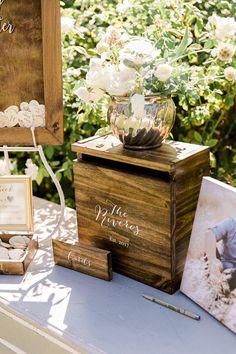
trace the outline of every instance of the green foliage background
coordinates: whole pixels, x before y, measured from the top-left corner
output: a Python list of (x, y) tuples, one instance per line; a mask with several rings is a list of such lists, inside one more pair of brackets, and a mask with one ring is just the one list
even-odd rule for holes
[[(221, 16), (235, 16), (235, 0), (217, 1), (219, 0), (176, 1), (132, 0), (134, 6), (125, 14), (118, 13), (115, 8), (120, 1), (110, 0), (68, 0), (61, 1), (62, 15), (76, 20), (76, 33), (69, 33), (63, 36), (63, 64), (64, 98), (65, 144), (61, 147), (45, 147), (46, 156), (62, 184), (68, 206), (74, 206), (74, 200), (72, 162), (75, 156), (71, 151), (71, 144), (76, 141), (92, 135), (101, 127), (106, 127), (106, 114), (104, 106), (94, 107), (87, 107), (75, 97), (73, 91), (77, 81), (85, 77), (90, 57), (96, 56), (94, 49), (98, 41), (99, 30), (105, 29), (110, 25), (119, 27), (123, 26), (129, 33), (141, 35), (147, 34), (151, 37), (162, 33), (162, 27), (169, 20), (174, 30), (181, 35), (185, 27), (189, 26), (193, 34), (194, 42), (211, 48), (213, 44), (208, 40), (207, 45), (202, 35), (209, 16), (215, 13)], [(194, 143), (211, 145), (211, 164), (213, 176), (236, 187), (236, 121), (235, 104), (236, 88), (225, 84), (225, 80), (220, 80), (207, 89), (200, 88), (195, 92), (184, 92), (175, 99), (177, 110), (177, 118), (173, 133), (173, 139)], [(43, 166), (40, 166), (37, 182), (34, 186), (34, 191), (37, 195), (52, 201), (58, 201), (55, 189)], [(200, 66), (203, 59), (201, 54), (189, 58), (189, 62), (199, 66), (200, 75), (204, 75), (205, 68)], [(159, 45), (172, 46), (171, 36), (161, 38)], [(162, 21), (155, 23), (154, 18), (156, 14), (160, 15)], [(22, 169), (24, 164), (22, 159), (17, 168)], [(203, 109), (207, 104), (208, 114)], [(35, 161), (40, 164), (36, 156)]]

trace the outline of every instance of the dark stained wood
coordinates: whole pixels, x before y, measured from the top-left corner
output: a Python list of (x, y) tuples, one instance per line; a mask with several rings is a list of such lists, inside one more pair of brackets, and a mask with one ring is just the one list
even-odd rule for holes
[[(34, 257), (36, 253), (38, 248), (38, 244), (37, 237), (35, 236), (31, 236), (27, 235), (27, 237), (31, 238), (31, 240), (26, 251), (26, 253), (22, 261), (6, 260), (2, 261), (1, 259), (0, 262), (0, 274), (3, 275), (23, 275), (26, 273), (27, 269)], [(1, 234), (0, 237), (3, 242), (8, 242), (9, 240), (13, 235), (7, 234)]]
[(121, 144), (113, 137), (109, 135), (106, 137), (91, 139), (73, 145), (72, 149), (77, 152), (78, 158), (74, 163), (76, 203), (80, 243), (112, 251), (113, 269), (123, 274), (159, 289), (172, 293), (179, 288), (190, 236), (195, 211), (202, 178), (209, 173), (209, 152), (207, 147), (200, 146), (171, 141), (163, 144), (161, 148), (140, 152), (123, 149)]
[(111, 252), (103, 250), (83, 245), (80, 245), (77, 241), (74, 245), (61, 240), (53, 239), (53, 244), (54, 260), (56, 264), (93, 276), (105, 280), (110, 281), (112, 278), (112, 271)]
[(42, 55), (43, 46), (42, 41), (41, 1), (5, 0), (0, 10), (1, 16), (5, 19), (9, 19), (16, 27), (13, 33), (5, 32), (0, 33), (1, 43), (1, 63), (0, 78), (2, 87), (5, 87), (0, 92), (0, 110), (3, 110), (12, 105), (18, 105), (22, 102), (35, 99), (42, 103), (44, 102), (43, 66)]
[(181, 162), (172, 177), (176, 181), (172, 186), (176, 190), (172, 192), (174, 206), (172, 209), (172, 217), (173, 221), (172, 226), (172, 248), (174, 249), (172, 261), (172, 278), (174, 279), (173, 290), (178, 289), (180, 285), (186, 257), (193, 223), (203, 176), (208, 176), (210, 171), (209, 162), (209, 150), (205, 150), (199, 155), (193, 156), (189, 165), (185, 166)]
[(176, 165), (181, 163), (183, 161), (185, 165), (186, 160), (201, 153), (203, 151), (208, 149), (205, 146), (169, 141), (157, 149), (139, 151), (124, 149), (119, 140), (109, 134), (105, 136), (87, 139), (83, 140), (72, 145), (72, 151), (76, 152), (78, 155), (82, 154), (98, 157), (112, 161), (116, 161), (126, 163), (137, 166), (145, 167), (159, 171), (168, 172), (170, 173), (176, 170)]
[[(0, 112), (12, 105), (18, 105), (24, 101), (28, 101), (35, 99), (46, 105), (46, 127), (42, 128), (36, 128), (36, 139), (38, 144), (45, 145), (58, 145), (63, 144), (63, 117), (61, 59), (60, 10), (60, 0), (34, 0), (30, 1), (20, 0), (6, 0), (1, 7), (1, 15), (10, 20), (16, 26), (15, 31), (11, 34), (4, 32), (0, 33), (1, 41), (1, 48), (0, 78), (3, 88), (0, 92)], [(32, 136), (29, 129), (17, 127), (0, 129), (0, 145), (32, 145)]]
[[(63, 107), (62, 75), (62, 62), (61, 45), (60, 0), (41, 0), (42, 8), (43, 39), (43, 67), (44, 89), (44, 98), (46, 109), (46, 127), (47, 135), (46, 133), (42, 135), (42, 140), (45, 139), (43, 144), (52, 145), (62, 145), (64, 141)], [(50, 133), (50, 137), (47, 141), (47, 137)], [(39, 133), (39, 140), (40, 138), (40, 131)]]

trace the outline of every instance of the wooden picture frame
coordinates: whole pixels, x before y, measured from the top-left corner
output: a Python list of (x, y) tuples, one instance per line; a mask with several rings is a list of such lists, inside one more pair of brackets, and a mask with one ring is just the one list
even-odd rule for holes
[[(33, 233), (33, 203), (32, 180), (30, 176), (21, 175), (23, 176), (8, 176), (0, 177), (0, 233), (10, 232), (14, 232)], [(6, 223), (7, 218), (9, 218), (10, 222)], [(5, 221), (2, 224), (2, 218)], [(18, 220), (25, 220), (21, 222)]]
[[(43, 96), (46, 114), (45, 119), (45, 127), (35, 128), (36, 143), (42, 145), (59, 145), (63, 144), (63, 137), (64, 133), (63, 122), (62, 75), (61, 52), (61, 37), (60, 14), (60, 0), (33, 0), (29, 2), (21, 0), (5, 0), (0, 7), (7, 6), (7, 1), (10, 1), (10, 8), (14, 9), (12, 2), (16, 3), (16, 7), (20, 6), (24, 9), (21, 20), (19, 22), (19, 11), (13, 13), (10, 20), (14, 23), (14, 15), (16, 16), (19, 25), (18, 29), (18, 33), (1, 33), (1, 46), (4, 46), (4, 38), (10, 37), (6, 42), (10, 42), (14, 35), (19, 36), (20, 29), (25, 25), (23, 36), (32, 35), (32, 42), (36, 36), (41, 36), (41, 45), (33, 55), (29, 45), (28, 52), (28, 56), (32, 54), (32, 65), (37, 60), (37, 69), (41, 64), (41, 68), (37, 71), (42, 71), (42, 79), (38, 73), (38, 79), (28, 84), (34, 87), (33, 91), (37, 91), (37, 80), (43, 85), (39, 96)], [(0, 129), (0, 145), (33, 145), (31, 130), (29, 128), (17, 127), (8, 128), (4, 127)], [(15, 101), (9, 104), (11, 93), (6, 89), (5, 98), (6, 96), (6, 107), (1, 107), (1, 104), (4, 100), (3, 93), (0, 94), (0, 111), (2, 111), (11, 105), (19, 105), (23, 100), (24, 93), (19, 92), (19, 100), (15, 92)], [(26, 64), (27, 69), (23, 74), (28, 76), (30, 82), (32, 76), (33, 81), (34, 72), (31, 66), (31, 63), (27, 56), (27, 44), (31, 42), (19, 43), (14, 38), (11, 45), (17, 48), (21, 45), (25, 45), (25, 59), (30, 65)], [(29, 12), (35, 5), (38, 10), (37, 18), (34, 11), (32, 14), (32, 20), (28, 20)], [(4, 56), (4, 49), (1, 61), (2, 66), (9, 64)], [(6, 54), (12, 53), (18, 49), (7, 48), (5, 52), (10, 51)], [(32, 96), (31, 100), (38, 99)], [(11, 91), (16, 91), (14, 86)], [(34, 30), (34, 26), (39, 26)], [(17, 22), (16, 25), (16, 32), (17, 32)], [(25, 24), (21, 24), (23, 20)], [(0, 80), (2, 74), (0, 72)], [(25, 7), (23, 8), (23, 2)]]

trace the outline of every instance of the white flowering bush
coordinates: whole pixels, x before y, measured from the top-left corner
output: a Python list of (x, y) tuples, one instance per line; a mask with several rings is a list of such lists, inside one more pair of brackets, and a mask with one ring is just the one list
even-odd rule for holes
[[(236, 93), (235, 16), (236, 0), (196, 0), (63, 0), (62, 6), (64, 105), (65, 125), (65, 147), (46, 147), (45, 152), (63, 187), (68, 205), (74, 206), (74, 193), (71, 187), (72, 181), (72, 161), (74, 157), (69, 146), (75, 141), (94, 134), (100, 127), (106, 127), (107, 99), (101, 98), (104, 92), (117, 95), (131, 90), (131, 95), (138, 90), (136, 69), (118, 62), (115, 69), (109, 75), (117, 80), (108, 86), (105, 66), (102, 62), (107, 61), (113, 65), (117, 55), (116, 51), (112, 52), (109, 42), (110, 29), (115, 28), (120, 37), (122, 48), (117, 44), (118, 52), (129, 60), (134, 46), (137, 56), (134, 60), (138, 66), (145, 58), (150, 66), (153, 61), (163, 60), (155, 69), (155, 82), (147, 78), (142, 86), (145, 94), (149, 91), (175, 95), (174, 99), (177, 109), (177, 119), (172, 133), (175, 140), (210, 145), (212, 170), (214, 176), (236, 186), (236, 132), (235, 99)], [(39, 166), (37, 181), (40, 187), (34, 187), (37, 194), (52, 200), (56, 200), (56, 194), (43, 167)], [(182, 59), (171, 61), (171, 55), (176, 51), (184, 37), (186, 29), (188, 27), (188, 44)], [(127, 40), (133, 38), (144, 38), (144, 42), (137, 47), (137, 42)], [(18, 159), (18, 168), (25, 169), (25, 161)], [(133, 103), (140, 110), (139, 102), (134, 99)], [(145, 75), (145, 66), (142, 62), (142, 74)], [(99, 75), (96, 75), (95, 67), (99, 67)]]
[[(189, 1), (179, 0), (160, 1), (127, 0), (109, 3), (105, 1), (102, 5), (97, 1), (92, 1), (85, 11), (91, 20), (83, 19), (81, 24), (83, 29), (85, 25), (94, 41), (93, 49), (89, 48), (86, 63), (76, 85), (75, 94), (86, 103), (99, 102), (104, 93), (110, 96), (121, 95), (131, 95), (136, 93), (151, 94), (176, 95), (177, 115), (178, 119), (174, 131), (174, 138), (202, 144), (209, 145), (212, 149), (211, 159), (212, 167), (217, 167), (217, 158), (221, 160), (215, 152), (225, 153), (233, 163), (236, 159), (231, 144), (234, 145), (234, 137), (235, 119), (233, 119), (233, 109), (235, 100), (236, 66), (235, 47), (236, 23), (234, 17), (235, 0), (220, 2), (213, 0), (206, 3), (202, 1)], [(222, 125), (227, 126), (226, 137), (230, 139), (230, 144), (223, 142), (224, 138), (220, 135)], [(99, 107), (103, 107), (101, 117), (105, 117), (106, 108), (100, 102)], [(225, 168), (217, 171), (224, 175)], [(226, 179), (231, 182), (231, 175)], [(235, 173), (234, 168), (229, 172)]]

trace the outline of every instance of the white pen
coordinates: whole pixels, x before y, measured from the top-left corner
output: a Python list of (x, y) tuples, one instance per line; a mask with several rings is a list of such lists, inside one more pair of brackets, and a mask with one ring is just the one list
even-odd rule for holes
[(200, 315), (192, 313), (189, 311), (180, 307), (178, 307), (174, 305), (168, 303), (164, 301), (149, 295), (143, 294), (143, 297), (148, 300), (165, 307), (181, 314), (191, 318), (195, 320), (200, 320)]

